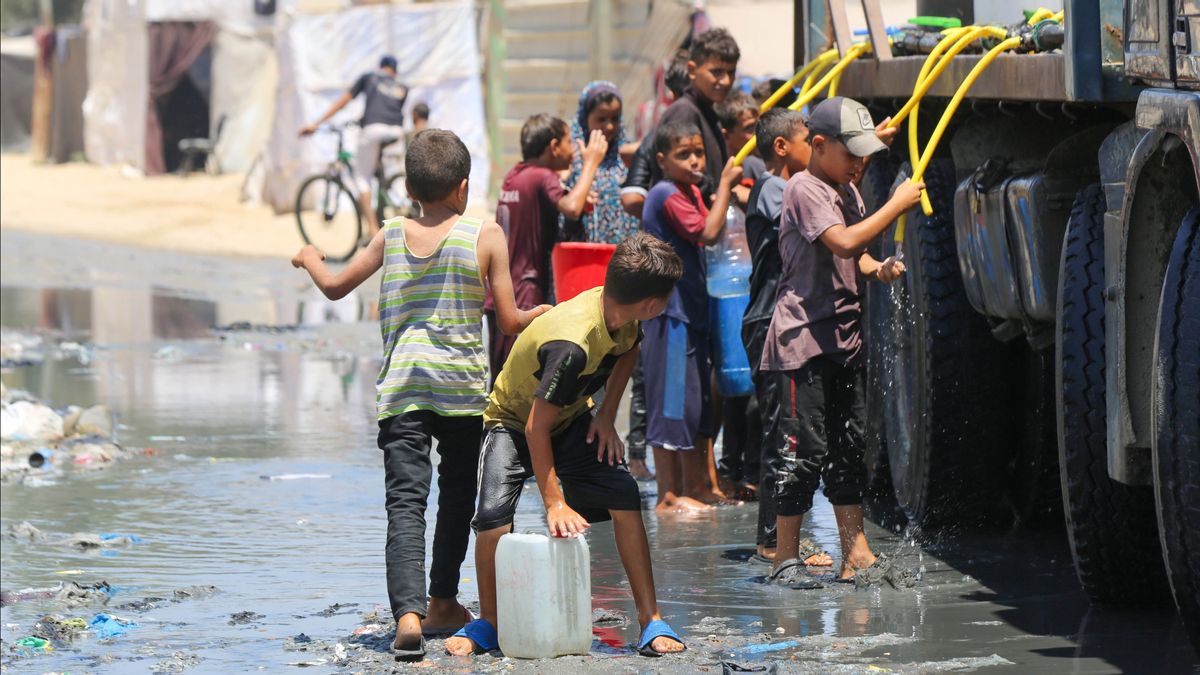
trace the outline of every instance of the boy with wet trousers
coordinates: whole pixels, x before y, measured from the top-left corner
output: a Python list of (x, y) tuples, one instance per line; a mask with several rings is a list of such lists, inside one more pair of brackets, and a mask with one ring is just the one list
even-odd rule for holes
[[(550, 252), (558, 237), (559, 213), (570, 221), (578, 221), (587, 205), (593, 182), (608, 149), (608, 143), (603, 131), (592, 131), (586, 145), (581, 140), (577, 146), (572, 143), (568, 124), (561, 119), (547, 114), (537, 114), (528, 118), (522, 127), (520, 140), (523, 159), (506, 174), (502, 182), (497, 211), (497, 219), (507, 237), (512, 276), (517, 306), (526, 310), (551, 301), (552, 283), (550, 268)], [(493, 381), (501, 370), (515, 339), (492, 329), (490, 350)], [(559, 173), (570, 169), (576, 150), (580, 153), (582, 161), (579, 179), (569, 191), (564, 188)], [(489, 300), (486, 308), (491, 328), (496, 328), (493, 305)]]
[[(715, 242), (724, 228), (733, 187), (741, 177), (741, 168), (726, 161), (711, 210), (706, 206), (698, 185), (705, 173), (706, 153), (701, 131), (692, 124), (678, 121), (659, 124), (655, 137), (656, 157), (665, 178), (650, 190), (643, 212), (643, 229), (671, 246), (683, 262), (683, 273), (662, 316), (646, 322), (642, 361), (647, 409), (647, 444), (654, 448), (659, 511), (704, 511), (724, 499), (709, 482), (710, 457), (707, 451), (716, 432), (711, 393), (709, 307), (703, 246)], [(670, 373), (683, 373), (683, 381), (669, 381)], [(682, 396), (682, 405), (673, 403)]]
[[(593, 523), (611, 519), (618, 549), (632, 591), (642, 632), (637, 648), (643, 655), (654, 656), (684, 650), (684, 643), (659, 614), (637, 483), (624, 466), (624, 447), (613, 425), (619, 402), (639, 354), (642, 322), (659, 315), (667, 305), (668, 297), (682, 273), (682, 263), (670, 247), (648, 234), (636, 233), (619, 244), (607, 268), (605, 284), (558, 305), (533, 322), (516, 341), (508, 363), (497, 378), (485, 416), (487, 430), (479, 465), (480, 482), (479, 503), (473, 525), (476, 530), (476, 562), (482, 615), (446, 641), (446, 651), (459, 656), (498, 648), (495, 555), (500, 538), (513, 530), (513, 520), (524, 481), (533, 475), (541, 493), (551, 536), (580, 537)], [(590, 396), (605, 386), (604, 402), (593, 412)]]
[(922, 184), (904, 181), (885, 205), (868, 217), (853, 181), (871, 155), (885, 150), (894, 134), (883, 122), (877, 130), (865, 105), (843, 97), (832, 97), (813, 108), (808, 123), (811, 158), (807, 169), (791, 177), (784, 191), (779, 236), (782, 269), (760, 368), (782, 393), (780, 417), (766, 441), (781, 458), (773, 464), (778, 547), (769, 582), (792, 588), (817, 588), (821, 585), (807, 573), (800, 552), (800, 528), (804, 513), (811, 509), (813, 495), (822, 478), (837, 521), (842, 559), (838, 580), (849, 583), (857, 572), (877, 562), (864, 534), (862, 500), (866, 476), (864, 460), (864, 399), (865, 373), (861, 331), (862, 299), (860, 285), (865, 279), (891, 283), (903, 273), (903, 264), (893, 258), (881, 263), (865, 253), (869, 244), (901, 214), (917, 205)]
[[(807, 168), (811, 154), (805, 117), (801, 112), (775, 107), (763, 114), (756, 125), (755, 136), (765, 169), (750, 191), (746, 215), (746, 229), (753, 267), (750, 279), (749, 304), (744, 314), (742, 336), (750, 362), (755, 389), (754, 404), (750, 412), (753, 417), (747, 424), (749, 434), (771, 439), (779, 423), (782, 401), (776, 379), (765, 375), (759, 368), (767, 332), (775, 305), (777, 288), (783, 264), (779, 251), (779, 228), (785, 188), (789, 179)], [(783, 459), (774, 444), (761, 443), (759, 463), (759, 497), (755, 561), (769, 563), (775, 559), (776, 539), (776, 515), (774, 501), (774, 473)], [(833, 561), (810, 542), (801, 542), (801, 556), (809, 566), (831, 566)], [(746, 473), (750, 474), (752, 458), (745, 457)]]
[[(476, 492), (476, 469), (483, 426), (488, 366), (482, 326), (485, 278), (495, 299), (499, 329), (516, 334), (549, 307), (518, 310), (515, 303), (504, 235), (498, 224), (465, 216), (471, 158), (463, 142), (450, 131), (431, 129), (416, 134), (405, 156), (406, 191), (421, 204), (421, 217), (390, 219), (340, 273), (334, 274), (325, 266), (323, 253), (308, 244), (291, 261), (308, 272), (318, 288), (330, 299), (340, 299), (382, 268), (379, 309), (383, 346), (383, 363), (377, 383), (378, 443), (383, 453), (388, 523), (385, 554), (389, 600), (397, 628), (392, 648), (398, 659), (416, 660), (424, 657), (424, 634), (446, 634), (459, 629), (471, 616), (457, 600), (460, 567), (467, 549)], [(428, 600), (425, 585), (425, 514), (432, 476), (431, 443), (438, 440), (438, 514), (434, 538)]]

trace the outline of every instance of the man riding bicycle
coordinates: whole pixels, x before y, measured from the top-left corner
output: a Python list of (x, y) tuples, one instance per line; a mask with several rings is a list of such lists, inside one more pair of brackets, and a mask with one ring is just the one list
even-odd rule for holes
[(300, 132), (301, 137), (313, 134), (319, 126), (334, 115), (360, 94), (365, 94), (364, 112), (360, 122), (361, 128), (354, 165), (362, 211), (370, 225), (370, 232), (372, 236), (380, 227), (371, 204), (371, 179), (377, 168), (381, 147), (403, 137), (403, 108), (408, 95), (408, 87), (399, 81), (396, 58), (390, 55), (382, 57), (378, 70), (366, 73), (359, 77), (352, 87), (335, 101), (324, 115), (313, 124), (303, 127)]

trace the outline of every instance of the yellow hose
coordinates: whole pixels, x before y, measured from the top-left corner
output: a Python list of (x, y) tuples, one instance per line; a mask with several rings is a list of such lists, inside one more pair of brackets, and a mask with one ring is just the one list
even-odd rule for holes
[(827, 56), (823, 55), (819, 60), (815, 68), (804, 81), (799, 92), (798, 96), (804, 96), (826, 72), (826, 68), (833, 65), (839, 58), (839, 54), (834, 49), (834, 54)]
[(837, 53), (837, 49), (832, 49), (823, 53), (805, 65), (789, 80), (780, 87), (766, 100), (761, 105), (759, 110), (760, 114), (764, 113), (772, 108), (785, 96), (788, 91), (794, 89), (799, 82), (822, 63), (832, 60), (830, 57), (836, 57)]
[[(975, 81), (995, 60), (1002, 52), (1018, 48), (1022, 42), (1020, 37), (1012, 37), (1004, 40), (986, 53), (965, 78), (949, 103), (914, 169), (912, 178), (913, 182), (920, 182), (931, 160), (938, 144), (957, 108)], [(903, 242), (905, 232), (906, 216), (902, 214), (897, 223), (895, 242)], [(926, 205), (928, 200), (922, 199), (922, 208), (925, 215), (929, 216), (933, 214), (932, 204)]]
[(1031, 26), (1036, 24), (1041, 21), (1054, 17), (1054, 12), (1046, 8), (1042, 7), (1035, 11), (1033, 15), (1028, 19), (1027, 24)]
[[(870, 51), (871, 45), (865, 42), (854, 45), (838, 63), (817, 82), (801, 94), (787, 109), (792, 110), (798, 110), (809, 103), (848, 67), (850, 63), (866, 52)], [(757, 148), (756, 137), (752, 137), (735, 156), (735, 165), (739, 165)]]
[[(989, 26), (969, 28), (962, 32), (956, 34), (953, 45), (931, 69), (934, 57), (938, 55), (939, 48), (946, 44), (949, 38), (940, 42), (927, 59), (918, 77), (912, 98), (890, 123), (893, 127), (911, 113), (908, 128), (908, 142), (911, 166), (916, 167), (919, 159), (918, 126), (918, 117), (920, 101), (951, 63), (953, 58), (973, 42), (982, 37), (994, 37), (1001, 40), (1007, 35), (1003, 29)], [(932, 206), (926, 191), (921, 191), (921, 201), (923, 209), (928, 212), (932, 212)]]

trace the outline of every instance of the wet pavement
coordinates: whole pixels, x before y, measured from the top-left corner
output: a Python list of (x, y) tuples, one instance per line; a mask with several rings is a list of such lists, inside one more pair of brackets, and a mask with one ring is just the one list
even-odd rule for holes
[[(104, 403), (117, 415), (117, 442), (138, 452), (99, 471), (66, 472), (39, 483), (5, 485), (0, 496), (0, 530), (27, 522), (47, 534), (45, 541), (5, 539), (0, 547), (0, 628), (4, 672), (289, 672), (389, 672), (397, 666), (384, 651), (389, 637), (383, 571), (383, 483), (372, 410), (379, 341), (374, 323), (321, 323), (356, 318), (373, 293), (332, 308), (314, 300), (302, 276), (283, 261), (175, 255), (109, 245), (45, 239), (5, 232), (0, 250), (0, 325), (29, 339), (31, 357), (3, 368), (3, 382), (58, 407)], [(635, 615), (607, 523), (591, 529), (594, 607), (611, 610), (612, 620), (599, 622), (591, 655), (535, 663), (482, 655), (471, 659), (445, 657), (434, 640), (428, 665), (408, 668), (444, 672), (737, 672), (737, 667), (785, 672), (932, 672), (977, 670), (1022, 673), (1195, 672), (1197, 660), (1177, 619), (1167, 610), (1119, 611), (1091, 608), (1078, 588), (1061, 532), (996, 533), (916, 542), (871, 526), (872, 543), (923, 576), (915, 589), (829, 585), (817, 591), (787, 591), (758, 583), (766, 569), (745, 560), (753, 543), (754, 507), (744, 505), (692, 517), (646, 515), (662, 612), (690, 641), (686, 655), (655, 660), (635, 656), (625, 645), (636, 638), (637, 626), (619, 619)], [(836, 554), (836, 536), (828, 503), (819, 498), (805, 534)], [(52, 652), (17, 645), (45, 615), (58, 615)], [(65, 547), (46, 543), (76, 533), (129, 535), (121, 546)], [(528, 486), (516, 520), (519, 530), (542, 528), (537, 489)], [(62, 599), (38, 592), (72, 582), (86, 588), (103, 580), (110, 589)], [(471, 554), (462, 571), (464, 601), (477, 599)]]

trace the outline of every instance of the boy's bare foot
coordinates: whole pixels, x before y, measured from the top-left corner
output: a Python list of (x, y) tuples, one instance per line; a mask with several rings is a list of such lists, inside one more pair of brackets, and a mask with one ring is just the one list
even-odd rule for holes
[(673, 653), (681, 652), (685, 649), (685, 645), (676, 640), (663, 636), (661, 636), (651, 641), (650, 645), (652, 649), (660, 654)]
[(776, 549), (767, 547), (760, 544), (757, 548), (757, 555), (767, 560), (774, 561), (776, 557)]
[(423, 623), (423, 629), (426, 634), (445, 634), (452, 633), (458, 630), (471, 620), (471, 616), (468, 610), (456, 600), (451, 598), (436, 598), (430, 597), (427, 615)]
[(669, 494), (666, 498), (662, 499), (656, 507), (656, 511), (660, 513), (675, 512), (694, 512), (712, 510), (712, 506), (701, 502), (690, 497), (677, 497)]
[(476, 646), (474, 642), (468, 638), (464, 637), (450, 637), (445, 642), (445, 649), (450, 655), (461, 656), (468, 656), (473, 654), (476, 650)]
[(695, 497), (697, 501), (710, 505), (731, 506), (739, 506), (743, 504), (741, 501), (727, 497), (725, 493), (718, 489), (713, 489), (712, 491), (700, 494)]
[(636, 480), (643, 481), (655, 480), (655, 474), (649, 470), (646, 460), (642, 459), (631, 459), (629, 462), (629, 469), (631, 474)]
[(839, 578), (844, 580), (853, 578), (857, 571), (871, 567), (875, 562), (877, 558), (873, 553), (868, 550), (864, 553), (857, 553), (847, 557), (843, 561), (840, 573)]
[(811, 555), (804, 560), (805, 566), (822, 567), (832, 567), (833, 563), (833, 559), (825, 552), (821, 552), (816, 554)]
[(420, 616), (412, 611), (403, 615), (397, 620), (396, 629), (396, 635), (393, 644), (393, 648), (400, 649), (412, 649), (421, 643), (422, 635), (422, 622)]

